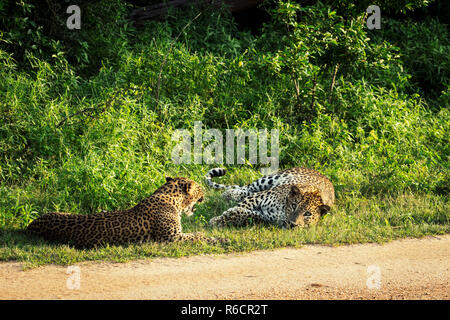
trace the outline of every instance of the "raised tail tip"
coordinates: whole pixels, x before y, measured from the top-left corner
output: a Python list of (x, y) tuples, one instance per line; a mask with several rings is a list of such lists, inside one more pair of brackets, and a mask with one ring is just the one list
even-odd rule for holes
[(206, 177), (220, 177), (225, 175), (226, 173), (226, 169), (224, 168), (212, 168), (214, 169), (210, 169), (207, 174)]
[(226, 173), (226, 169), (224, 168), (213, 168), (208, 171), (205, 177), (205, 181), (208, 186), (213, 188), (216, 189), (223, 189), (227, 188), (227, 186), (213, 182), (212, 179), (214, 177), (220, 177), (225, 175)]

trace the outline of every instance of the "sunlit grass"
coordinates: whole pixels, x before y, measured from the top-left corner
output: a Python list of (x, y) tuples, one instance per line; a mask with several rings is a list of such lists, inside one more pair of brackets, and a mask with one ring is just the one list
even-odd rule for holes
[(427, 235), (450, 233), (448, 200), (441, 196), (404, 194), (399, 196), (362, 198), (348, 197), (339, 199), (331, 213), (326, 216), (316, 225), (310, 228), (282, 229), (272, 226), (257, 225), (239, 228), (210, 228), (206, 223), (211, 217), (222, 212), (230, 204), (216, 196), (211, 196), (216, 192), (210, 192), (210, 196), (200, 205), (193, 216), (183, 218), (184, 232), (202, 232), (209, 236), (229, 238), (230, 243), (225, 245), (212, 245), (205, 243), (150, 243), (115, 246), (107, 246), (85, 250), (75, 249), (63, 244), (49, 243), (41, 239), (25, 235), (20, 228), (0, 229), (0, 261), (20, 261), (25, 263), (25, 267), (33, 267), (50, 263), (68, 265), (83, 261), (106, 261), (123, 262), (131, 260), (159, 257), (178, 257), (202, 254), (219, 254), (235, 252), (245, 252), (255, 250), (269, 250), (284, 247), (300, 247), (306, 244), (339, 245), (374, 242), (381, 243), (404, 237), (421, 237)]

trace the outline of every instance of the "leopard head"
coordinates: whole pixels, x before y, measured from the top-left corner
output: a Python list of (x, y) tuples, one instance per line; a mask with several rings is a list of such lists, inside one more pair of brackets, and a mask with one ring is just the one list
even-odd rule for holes
[(194, 207), (196, 203), (199, 203), (203, 201), (204, 195), (203, 191), (200, 185), (194, 181), (187, 178), (181, 177), (174, 178), (166, 177), (166, 185), (171, 185), (176, 193), (182, 195), (182, 201), (181, 205), (182, 209), (182, 212), (188, 216), (192, 215), (196, 209)]
[(289, 194), (286, 200), (286, 214), (285, 227), (290, 228), (301, 226), (303, 227), (315, 224), (320, 220), (319, 219), (330, 211), (330, 206), (323, 203), (320, 191), (318, 188), (311, 186), (291, 185)]

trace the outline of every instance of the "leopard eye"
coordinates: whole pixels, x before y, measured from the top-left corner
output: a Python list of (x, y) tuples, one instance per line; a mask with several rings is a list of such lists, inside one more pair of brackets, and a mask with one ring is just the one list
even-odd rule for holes
[(304, 214), (305, 217), (308, 217), (312, 215), (309, 211), (306, 211)]

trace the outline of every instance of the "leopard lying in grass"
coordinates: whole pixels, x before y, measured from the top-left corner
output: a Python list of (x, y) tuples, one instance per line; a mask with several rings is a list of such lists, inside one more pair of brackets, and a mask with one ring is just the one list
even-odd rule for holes
[(59, 212), (46, 214), (33, 221), (27, 228), (28, 232), (42, 237), (46, 239), (72, 244), (78, 247), (90, 247), (108, 244), (121, 244), (135, 242), (155, 241), (162, 242), (187, 240), (194, 241), (206, 241), (211, 243), (222, 242), (222, 239), (208, 238), (199, 233), (182, 233), (181, 220), (181, 214), (192, 215), (194, 211), (194, 205), (202, 201), (204, 196), (202, 189), (198, 183), (186, 178), (174, 178), (166, 177), (166, 183), (159, 188), (149, 197), (143, 200), (134, 207), (124, 211), (105, 212), (89, 215), (72, 214)]
[(215, 183), (211, 178), (225, 175), (226, 169), (216, 168), (208, 171), (205, 184), (216, 189), (227, 189), (223, 194), (224, 198), (239, 202), (236, 206), (227, 210), (221, 215), (210, 220), (210, 226), (223, 226), (227, 225), (238, 226), (246, 225), (250, 222), (263, 222), (275, 224), (281, 227), (309, 226), (318, 222), (322, 216), (329, 212), (335, 198), (334, 187), (328, 178), (315, 170), (306, 168), (291, 168), (271, 175), (265, 176), (246, 186), (232, 186)]

